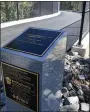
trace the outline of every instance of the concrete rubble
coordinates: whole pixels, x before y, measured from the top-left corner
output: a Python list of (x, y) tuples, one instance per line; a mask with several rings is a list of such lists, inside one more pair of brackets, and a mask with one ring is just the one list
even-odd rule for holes
[(65, 72), (63, 82), (63, 86), (62, 90), (60, 94), (62, 94), (62, 95), (61, 99), (63, 100), (63, 104), (60, 108), (60, 111), (69, 112), (77, 111), (78, 112), (89, 112), (90, 110), (90, 58), (86, 59), (82, 57), (76, 52), (74, 52), (70, 51), (65, 57)]

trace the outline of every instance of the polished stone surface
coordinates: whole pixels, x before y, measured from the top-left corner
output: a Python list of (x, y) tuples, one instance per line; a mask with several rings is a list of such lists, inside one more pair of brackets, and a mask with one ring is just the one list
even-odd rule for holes
[[(23, 68), (30, 71), (37, 73), (38, 73), (39, 79), (39, 107), (40, 111), (44, 111), (49, 110), (47, 111), (52, 111), (52, 104), (53, 102), (53, 107), (55, 110), (59, 110), (59, 106), (58, 105), (54, 105), (56, 104), (54, 103), (59, 104), (57, 100), (56, 99), (55, 95), (54, 95), (57, 91), (62, 89), (62, 85), (64, 70), (64, 59), (66, 48), (66, 43), (67, 37), (66, 39), (66, 34), (62, 33), (62, 34), (54, 43), (42, 57), (37, 56), (29, 54), (27, 54), (20, 52), (15, 51), (8, 49), (2, 48), (1, 51), (1, 56), (2, 62), (4, 62), (12, 65), (18, 67)], [(7, 106), (6, 106), (8, 111), (12, 110), (15, 111), (27, 110), (31, 111), (29, 109), (24, 107), (13, 101), (7, 98)], [(51, 93), (47, 95), (45, 92), (46, 89), (50, 91), (51, 91)], [(12, 106), (11, 108), (11, 104), (12, 102)]]
[(47, 52), (49, 48), (55, 41), (56, 40), (58, 39), (61, 34), (61, 32), (59, 31), (54, 32), (56, 31), (54, 31), (42, 29), (43, 30), (39, 29), (33, 28), (28, 28), (28, 29), (15, 39), (9, 43), (9, 44), (4, 47), (7, 49), (9, 49), (22, 52), (31, 54), (39, 56), (43, 56), (45, 53), (46, 52)]

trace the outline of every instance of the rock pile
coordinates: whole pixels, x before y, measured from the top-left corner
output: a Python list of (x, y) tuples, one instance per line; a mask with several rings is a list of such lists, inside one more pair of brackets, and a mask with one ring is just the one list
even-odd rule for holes
[(65, 60), (65, 72), (63, 82), (63, 87), (61, 93), (62, 95), (61, 100), (63, 100), (63, 104), (60, 108), (61, 111), (77, 111), (81, 112), (84, 111), (89, 112), (90, 110), (89, 105), (90, 107), (90, 59), (85, 59), (80, 56), (77, 52), (70, 52), (66, 55)]

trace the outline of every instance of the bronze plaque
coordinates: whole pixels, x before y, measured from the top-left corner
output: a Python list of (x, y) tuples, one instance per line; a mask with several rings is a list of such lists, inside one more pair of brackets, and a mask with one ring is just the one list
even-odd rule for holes
[(12, 41), (7, 45), (5, 47), (6, 49), (10, 49), (14, 51), (18, 51), (20, 52), (32, 54), (32, 55), (43, 56), (53, 44), (60, 36), (58, 35), (61, 35), (61, 32), (59, 31), (43, 30), (30, 28), (28, 30), (24, 32), (19, 36)]
[(38, 112), (39, 105), (38, 98), (39, 100), (38, 96), (39, 98), (38, 87), (38, 79), (39, 81), (38, 75), (39, 74), (35, 73), (19, 68), (5, 63), (2, 63), (3, 72), (4, 80), (6, 95), (9, 98), (15, 101), (20, 104), (21, 104), (26, 107), (27, 107), (36, 112)]

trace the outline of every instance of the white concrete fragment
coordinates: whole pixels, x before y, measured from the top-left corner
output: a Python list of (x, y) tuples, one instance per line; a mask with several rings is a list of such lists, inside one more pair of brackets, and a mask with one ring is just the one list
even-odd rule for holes
[(84, 80), (85, 80), (85, 76), (83, 75), (78, 75), (79, 79)]
[(72, 51), (77, 52), (81, 55), (80, 56), (84, 57), (86, 52), (86, 49), (81, 46), (72, 46)]
[(77, 103), (78, 104), (68, 105), (63, 106), (60, 108), (60, 112), (78, 112), (79, 108), (79, 104)]
[(78, 52), (73, 52), (73, 53), (76, 57), (78, 54)]
[(81, 103), (81, 110), (87, 112), (89, 112), (90, 109), (90, 105), (86, 103)]
[(77, 96), (71, 96), (73, 97), (69, 97), (67, 98), (70, 103), (73, 104), (79, 103), (79, 100)]

